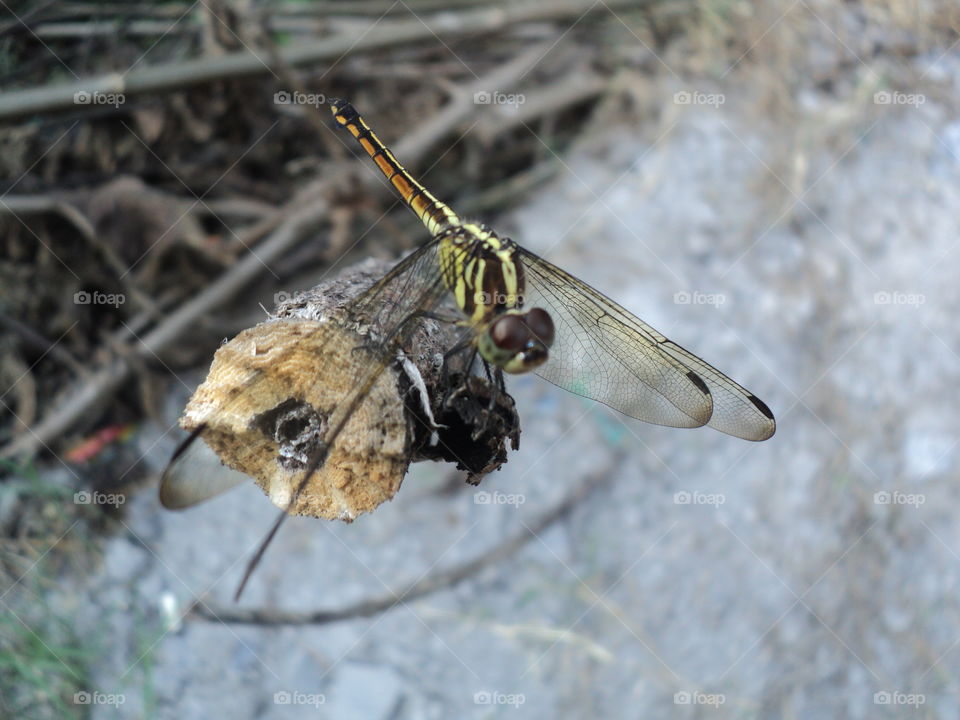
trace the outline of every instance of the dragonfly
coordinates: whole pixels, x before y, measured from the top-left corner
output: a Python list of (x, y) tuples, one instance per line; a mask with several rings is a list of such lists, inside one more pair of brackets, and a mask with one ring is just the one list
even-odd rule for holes
[[(648, 423), (681, 428), (711, 427), (723, 433), (750, 441), (764, 441), (775, 434), (776, 418), (764, 402), (716, 368), (669, 339), (599, 291), (483, 223), (465, 220), (431, 193), (406, 170), (348, 101), (328, 98), (335, 124), (347, 130), (430, 233), (431, 239), (403, 259), (351, 302), (348, 312), (356, 326), (367, 328), (371, 339), (363, 348), (368, 360), (358, 364), (352, 392), (327, 418), (323, 438), (303, 467), (303, 477), (286, 510), (325, 462), (353, 415), (425, 317), (454, 323), (463, 329), (463, 338), (447, 355), (468, 351), (480, 357), (485, 368), (503, 387), (503, 375), (532, 372), (567, 391), (600, 402), (628, 416)], [(200, 424), (177, 450), (161, 481), (161, 500), (169, 507), (189, 506), (236, 484), (242, 476), (237, 473), (222, 483), (210, 472), (191, 482), (180, 468), (180, 458), (208, 428)], [(237, 597), (287, 513), (283, 512), (247, 567)], [(314, 341), (325, 342), (322, 328)]]
[[(767, 404), (716, 368), (674, 342), (594, 288), (484, 224), (464, 220), (409, 174), (349, 102), (334, 99), (329, 102), (336, 123), (347, 129), (434, 238), (395, 267), (388, 282), (402, 275), (409, 287), (410, 309), (425, 312), (440, 298), (437, 289), (450, 294), (463, 317), (458, 321), (473, 332), (472, 344), (485, 362), (499, 371), (515, 374), (531, 371), (565, 390), (600, 402), (628, 416), (653, 424), (683, 428), (708, 426), (734, 437), (760, 442), (774, 435), (777, 423)], [(377, 307), (377, 287), (362, 305)]]

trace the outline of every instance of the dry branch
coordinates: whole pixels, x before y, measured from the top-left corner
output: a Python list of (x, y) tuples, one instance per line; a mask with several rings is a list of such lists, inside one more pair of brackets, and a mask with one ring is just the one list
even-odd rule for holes
[(492, 111), (479, 119), (474, 129), (477, 139), (484, 144), (488, 144), (500, 135), (517, 127), (527, 124), (544, 115), (551, 115), (564, 110), (569, 107), (593, 98), (603, 93), (610, 85), (609, 79), (591, 74), (581, 74), (565, 78), (543, 88), (525, 93), (524, 102), (514, 107), (507, 105), (494, 105)]
[[(266, 216), (254, 226), (240, 235), (238, 240), (246, 247), (257, 246), (201, 293), (183, 304), (151, 331), (131, 342), (130, 351), (133, 357), (150, 362), (155, 361), (205, 315), (228, 301), (318, 225), (328, 214), (326, 197), (333, 181), (325, 179), (314, 183), (303, 190), (289, 203)], [(62, 403), (46, 413), (38, 425), (0, 449), (0, 458), (32, 454), (66, 432), (94, 406), (110, 396), (129, 378), (132, 368), (129, 361), (119, 356), (91, 376), (78, 382)], [(441, 109), (435, 118), (429, 119), (405, 136), (396, 144), (397, 154), (411, 167), (416, 167), (433, 144), (456, 128), (475, 107), (472, 103), (472, 94), (462, 94), (452, 100), (448, 108)], [(516, 81), (528, 70), (531, 54), (527, 51), (517, 59), (512, 59), (477, 81), (476, 87), (504, 86)], [(377, 174), (363, 173), (360, 177), (370, 191), (390, 192)], [(272, 230), (270, 236), (261, 242), (256, 242)], [(423, 126), (429, 127), (431, 135), (424, 134)]]
[[(388, 22), (375, 21), (366, 34), (346, 33), (281, 49), (279, 53), (286, 63), (295, 66), (338, 60), (348, 54), (431, 39), (448, 39), (480, 35), (505, 29), (522, 22), (578, 18), (592, 9), (614, 9), (638, 5), (636, 0), (609, 0), (603, 4), (585, 0), (567, 0), (553, 3), (533, 2), (511, 3), (489, 8)], [(125, 74), (113, 73), (66, 84), (0, 93), (0, 120), (36, 113), (78, 108), (74, 103), (74, 94), (79, 92), (122, 93), (131, 97), (139, 94), (175, 90), (212, 81), (261, 74), (269, 71), (268, 63), (255, 53), (244, 51), (137, 69)]]

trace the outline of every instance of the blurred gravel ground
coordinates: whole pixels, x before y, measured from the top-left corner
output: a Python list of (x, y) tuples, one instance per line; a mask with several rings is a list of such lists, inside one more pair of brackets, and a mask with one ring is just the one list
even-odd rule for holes
[[(511, 559), (454, 588), (400, 606), (382, 616), (319, 627), (269, 629), (194, 620), (161, 635), (156, 608), (164, 591), (183, 602), (200, 593), (229, 604), (246, 556), (266, 531), (276, 512), (253, 485), (181, 515), (161, 512), (151, 492), (130, 499), (129, 535), (109, 541), (101, 574), (89, 577), (69, 602), (96, 627), (120, 640), (99, 664), (98, 687), (127, 693), (122, 708), (94, 707), (94, 717), (138, 717), (156, 707), (162, 718), (584, 718), (959, 718), (960, 531), (955, 520), (958, 417), (957, 239), (960, 235), (960, 118), (931, 98), (918, 107), (859, 102), (843, 131), (828, 132), (840, 101), (810, 92), (794, 126), (763, 119), (743, 89), (726, 85), (723, 106), (674, 105), (676, 87), (663, 85), (654, 100), (666, 108), (659, 126), (606, 128), (563, 159), (568, 169), (519, 212), (497, 219), (497, 227), (596, 286), (757, 393), (776, 413), (780, 429), (770, 442), (753, 445), (706, 430), (680, 431), (635, 423), (529, 376), (511, 382), (524, 424), (520, 450), (479, 489), (524, 495), (522, 505), (477, 504), (468, 485), (451, 496), (431, 492), (445, 484), (446, 468), (417, 466), (394, 501), (351, 525), (299, 519), (287, 523), (252, 582), (242, 605), (333, 609), (473, 556), (520, 529), (584, 476), (598, 469), (614, 477), (578, 509)], [(960, 78), (956, 52), (937, 63), (937, 73)], [(154, 450), (158, 468), (173, 444), (167, 437)], [(307, 704), (276, 704), (278, 691)], [(170, 399), (172, 416), (186, 396)]]

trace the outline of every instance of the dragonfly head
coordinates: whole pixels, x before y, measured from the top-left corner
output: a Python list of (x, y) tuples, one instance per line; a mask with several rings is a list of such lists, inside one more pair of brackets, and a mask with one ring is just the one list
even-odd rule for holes
[(479, 338), (478, 349), (484, 359), (510, 373), (524, 373), (541, 365), (548, 359), (548, 351), (554, 340), (555, 331), (552, 319), (546, 311), (540, 308), (534, 308), (526, 312), (517, 309), (509, 310), (499, 315)]

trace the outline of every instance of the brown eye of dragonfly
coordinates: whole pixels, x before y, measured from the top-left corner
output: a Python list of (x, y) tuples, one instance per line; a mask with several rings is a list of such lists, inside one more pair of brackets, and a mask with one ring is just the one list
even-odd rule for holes
[(531, 333), (520, 315), (514, 314), (508, 314), (500, 317), (493, 324), (490, 330), (490, 338), (499, 349), (517, 353), (521, 351), (528, 345)]
[(535, 338), (545, 346), (550, 347), (554, 341), (555, 333), (554, 325), (551, 317), (548, 312), (540, 308), (532, 308), (526, 315), (526, 324)]
[(554, 324), (548, 312), (539, 308), (535, 308), (524, 314), (512, 313), (503, 315), (494, 322), (490, 331), (491, 338), (496, 346), (502, 350), (517, 353), (530, 349), (537, 344), (548, 348), (553, 342), (555, 334)]

